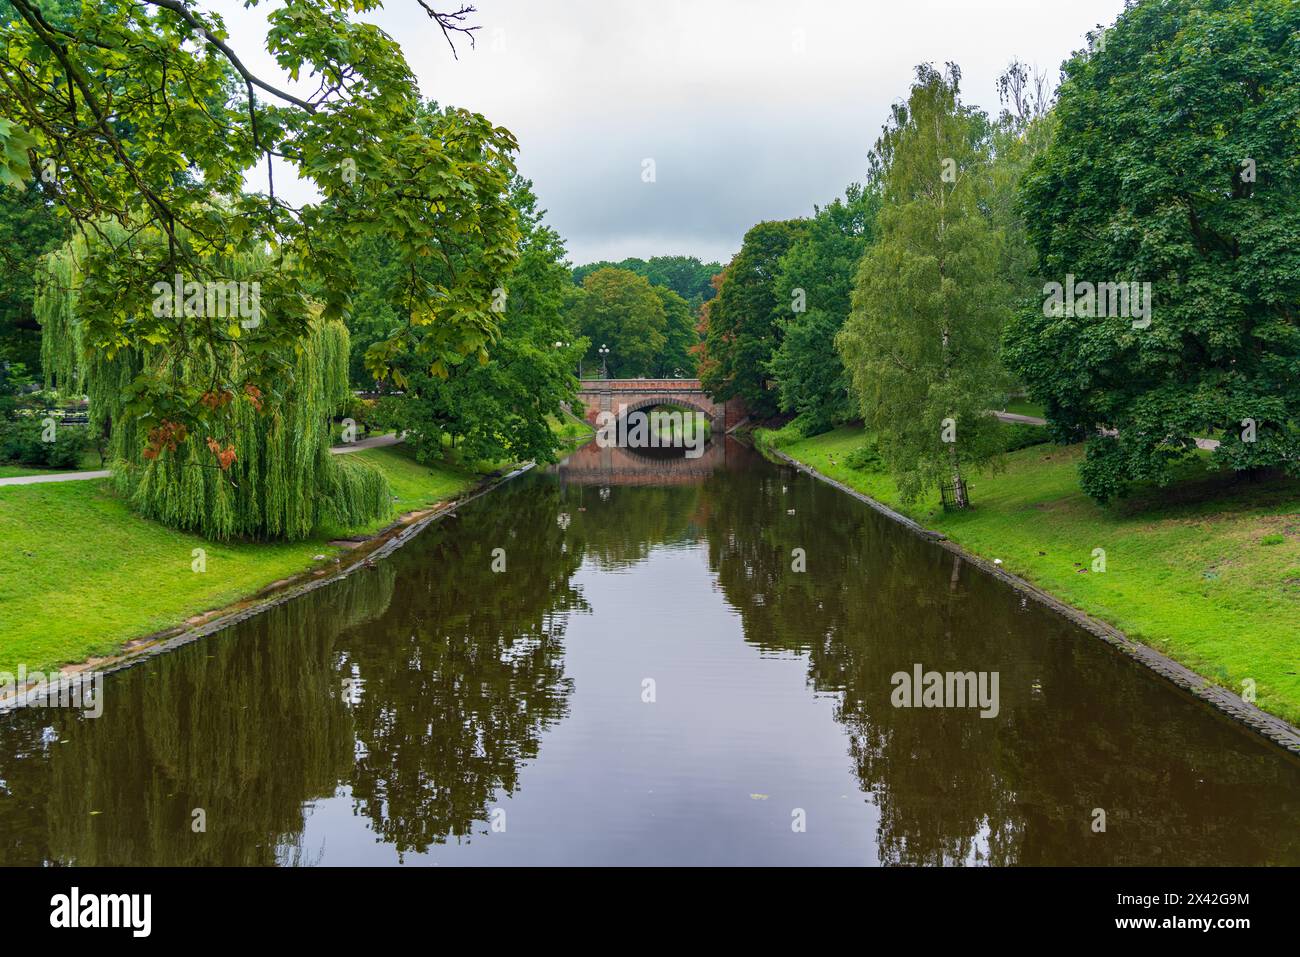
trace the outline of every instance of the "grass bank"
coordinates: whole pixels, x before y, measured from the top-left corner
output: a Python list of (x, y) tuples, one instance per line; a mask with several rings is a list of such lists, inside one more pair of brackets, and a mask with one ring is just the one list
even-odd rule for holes
[(1043, 407), (1026, 399), (1012, 399), (1006, 403), (1005, 407), (1002, 411), (1010, 413), (1039, 418), (1045, 417), (1045, 411)]
[[(789, 430), (760, 433), (758, 440), (942, 533), (974, 554), (1003, 561), (1004, 567), (1076, 607), (1111, 624), (1238, 694), (1253, 679), (1259, 707), (1300, 725), (1300, 481), (1280, 480), (1247, 483), (1210, 470), (1204, 462), (1191, 466), (1168, 488), (1142, 490), (1122, 503), (1100, 508), (1079, 490), (1076, 470), (1082, 449), (1039, 445), (1009, 454), (1005, 471), (972, 477), (973, 510), (944, 514), (935, 495), (903, 507), (891, 478), (879, 470), (850, 467), (850, 456), (867, 438), (861, 429), (844, 428), (805, 440)], [(1094, 548), (1105, 550), (1105, 573), (1093, 572)]]
[(72, 471), (96, 471), (105, 468), (98, 453), (92, 450), (83, 453), (79, 462), (74, 468), (56, 469), (0, 464), (0, 478), (20, 477), (57, 474)]
[(565, 446), (572, 446), (584, 442), (594, 434), (595, 430), (584, 420), (565, 410), (560, 417), (551, 416), (550, 421), (552, 428)]
[[(105, 480), (0, 487), (0, 670), (15, 672), (18, 664), (41, 669), (115, 652), (128, 640), (177, 625), (197, 615), (238, 601), (273, 583), (332, 560), (343, 548), (328, 545), (331, 539), (375, 533), (399, 514), (431, 507), (473, 486), (482, 477), (479, 472), (448, 466), (421, 466), (400, 445), (354, 452), (386, 473), (395, 497), (389, 519), (356, 529), (325, 528), (314, 539), (296, 543), (216, 543), (145, 520), (130, 510)], [(206, 552), (206, 572), (192, 571), (196, 547)]]

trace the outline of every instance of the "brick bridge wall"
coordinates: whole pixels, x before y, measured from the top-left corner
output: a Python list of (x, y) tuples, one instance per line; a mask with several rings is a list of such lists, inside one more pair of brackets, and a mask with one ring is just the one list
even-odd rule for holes
[(720, 433), (742, 421), (745, 415), (743, 405), (738, 399), (719, 403), (703, 390), (698, 379), (600, 379), (596, 380), (583, 380), (577, 397), (584, 405), (587, 422), (595, 428), (600, 411), (610, 411), (620, 415), (662, 403), (672, 403), (700, 410), (709, 418), (711, 429)]

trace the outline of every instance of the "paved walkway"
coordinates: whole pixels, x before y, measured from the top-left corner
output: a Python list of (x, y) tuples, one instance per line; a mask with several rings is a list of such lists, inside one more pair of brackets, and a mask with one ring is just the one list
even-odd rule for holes
[(1036, 417), (1002, 411), (995, 411), (994, 415), (1004, 422), (1024, 424), (1038, 426), (1044, 426), (1047, 424), (1045, 419)]
[(372, 448), (388, 447), (403, 442), (403, 437), (395, 435), (383, 435), (358, 441), (344, 445), (332, 447), (330, 451), (334, 454), (346, 454)]
[[(1024, 424), (1038, 426), (1046, 426), (1046, 420), (1042, 418), (1006, 412), (994, 412), (995, 416), (1004, 422)], [(1196, 438), (1196, 444), (1199, 449), (1212, 451), (1220, 446), (1221, 442), (1217, 440), (1205, 438)], [(1112, 429), (1108, 434), (1116, 434)]]
[(4, 478), (0, 478), (0, 486), (41, 484), (45, 483), (100, 479), (110, 477), (112, 473), (106, 469), (97, 471), (83, 471), (41, 474)]
[[(101, 479), (111, 477), (111, 472), (107, 470), (97, 470), (39, 474), (6, 478), (0, 478), (0, 487), (7, 486), (40, 484), (58, 482), (79, 481)], [(383, 435), (331, 448), (331, 454), (345, 454), (372, 448), (388, 447), (400, 443), (404, 439), (395, 435)]]
[[(41, 474), (0, 479), (0, 487), (101, 479), (111, 477), (111, 472), (106, 470)], [(401, 442), (404, 438), (394, 435), (385, 435), (366, 439), (346, 445), (331, 448), (331, 454), (347, 454), (371, 448), (389, 447)], [(1046, 421), (1041, 418), (1005, 412), (994, 412), (998, 418), (1006, 422), (1040, 426), (1046, 425)], [(1199, 438), (1195, 440), (1199, 449), (1212, 450), (1218, 447), (1221, 442), (1211, 439)]]

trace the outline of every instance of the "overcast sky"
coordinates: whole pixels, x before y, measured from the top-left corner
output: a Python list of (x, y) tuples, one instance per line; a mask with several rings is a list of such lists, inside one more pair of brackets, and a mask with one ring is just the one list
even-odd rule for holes
[[(415, 0), (386, 0), (384, 11), (367, 16), (398, 40), (427, 97), (477, 111), (514, 132), (520, 142), (519, 169), (533, 180), (550, 222), (565, 237), (573, 263), (681, 253), (724, 262), (738, 249), (745, 230), (758, 221), (806, 215), (864, 176), (867, 152), (894, 102), (905, 97), (916, 63), (955, 61), (962, 67), (965, 100), (998, 112), (994, 80), (1016, 56), (1055, 75), (1062, 61), (1085, 44), (1085, 31), (1116, 19), (1124, 0), (566, 0), (476, 0), (477, 47), (458, 37), (459, 61)], [(236, 51), (259, 75), (284, 79), (263, 48), (266, 27), (260, 10), (245, 11), (237, 0), (201, 0), (200, 5), (224, 15)], [(655, 182), (643, 181), (644, 161), (654, 160)], [(458, 0), (431, 0), (436, 10), (455, 9)], [(295, 200), (310, 195), (300, 184)]]

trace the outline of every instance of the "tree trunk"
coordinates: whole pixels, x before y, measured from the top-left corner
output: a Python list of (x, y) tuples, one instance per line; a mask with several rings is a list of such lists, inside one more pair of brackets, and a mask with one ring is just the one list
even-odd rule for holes
[(957, 509), (964, 509), (970, 506), (962, 477), (956, 445), (951, 443), (949, 454), (953, 479), (954, 497), (954, 504)]

